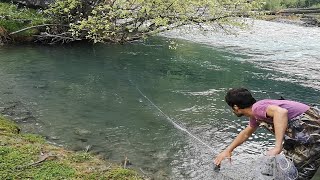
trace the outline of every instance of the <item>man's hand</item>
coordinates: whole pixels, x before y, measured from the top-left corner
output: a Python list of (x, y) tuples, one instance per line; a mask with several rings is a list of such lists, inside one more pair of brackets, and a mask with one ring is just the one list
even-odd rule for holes
[(231, 157), (232, 153), (230, 151), (226, 150), (225, 150), (219, 154), (215, 159), (214, 161), (215, 165), (218, 165), (216, 166), (220, 165), (221, 161), (225, 159), (226, 158), (230, 159), (231, 162)]
[(221, 161), (227, 158), (231, 161), (231, 159), (232, 151), (238, 146), (248, 139), (252, 134), (252, 133), (256, 131), (257, 127), (251, 127), (249, 124), (245, 129), (241, 131), (231, 144), (222, 152), (215, 158), (214, 162), (217, 166), (220, 165)]
[(273, 148), (267, 151), (266, 155), (270, 156), (274, 156), (278, 154), (282, 151), (282, 148), (276, 147)]

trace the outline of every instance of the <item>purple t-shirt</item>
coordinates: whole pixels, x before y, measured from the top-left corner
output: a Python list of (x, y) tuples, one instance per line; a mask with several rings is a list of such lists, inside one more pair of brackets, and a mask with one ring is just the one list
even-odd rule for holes
[(267, 117), (267, 115), (266, 110), (269, 105), (276, 105), (280, 107), (288, 110), (288, 120), (290, 120), (302, 114), (307, 111), (310, 107), (309, 106), (302, 103), (297, 102), (288, 100), (278, 100), (264, 99), (266, 100), (261, 100), (256, 102), (252, 107), (252, 111), (254, 116), (253, 118), (250, 118), (249, 125), (252, 127), (258, 127), (260, 123), (257, 121), (263, 121), (273, 123), (273, 118), (271, 118)]

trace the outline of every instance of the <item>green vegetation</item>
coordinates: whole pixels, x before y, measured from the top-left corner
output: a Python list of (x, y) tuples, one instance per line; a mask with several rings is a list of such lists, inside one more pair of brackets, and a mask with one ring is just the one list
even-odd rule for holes
[(37, 41), (50, 44), (59, 43), (66, 43), (79, 40), (88, 40), (95, 43), (100, 42), (104, 42), (123, 43), (136, 40), (143, 39), (158, 33), (186, 25), (197, 25), (202, 28), (204, 24), (214, 25), (227, 31), (232, 27), (246, 27), (247, 23), (246, 19), (241, 17), (256, 17), (261, 15), (261, 9), (275, 11), (286, 8), (309, 7), (320, 7), (320, 0), (217, 0), (129, 0), (96, 1), (70, 0), (56, 0), (49, 8), (43, 11), (24, 8), (19, 8), (15, 5), (8, 3), (0, 3), (0, 44), (11, 42), (17, 39), (18, 41), (32, 39), (32, 35), (37, 35)]
[(5, 133), (11, 134), (12, 133), (16, 134), (19, 133), (19, 129), (17, 125), (14, 123), (10, 121), (6, 120), (5, 119), (4, 117), (0, 116), (0, 132)]
[(205, 23), (215, 23), (219, 25), (218, 27), (227, 26), (241, 26), (245, 25), (245, 20), (236, 17), (251, 16), (255, 15), (254, 10), (259, 9), (263, 4), (258, 0), (249, 1), (245, 0), (173, 0), (128, 0), (106, 1), (97, 1), (94, 5), (90, 5), (87, 1), (75, 0), (57, 0), (55, 4), (52, 4), (50, 8), (46, 11), (55, 22), (70, 25), (71, 37), (76, 37), (80, 39), (87, 39), (96, 42), (116, 42), (121, 43), (147, 37), (158, 33), (164, 31), (189, 24), (194, 24), (199, 25)]
[(265, 0), (265, 2), (264, 9), (269, 10), (278, 10), (286, 8), (297, 8), (314, 7), (319, 7), (320, 5), (320, 0)]
[[(15, 5), (8, 3), (0, 3), (0, 27), (4, 28), (5, 30), (9, 32), (13, 32), (21, 29), (24, 28), (41, 24), (43, 24), (48, 21), (40, 11), (37, 11), (33, 9), (23, 8), (19, 8)], [(36, 29), (31, 29), (21, 33), (20, 35), (30, 36), (38, 32)], [(1, 33), (0, 31), (0, 35), (1, 37)]]
[(0, 179), (37, 179), (41, 180), (46, 179), (50, 180), (59, 179), (88, 179), (129, 180), (139, 180), (143, 179), (134, 171), (128, 169), (124, 169), (118, 166), (108, 164), (99, 158), (84, 152), (73, 152), (64, 150), (64, 149), (47, 144), (43, 138), (37, 135), (27, 134), (18, 134), (19, 130), (17, 126), (12, 122), (0, 116)]
[(122, 180), (129, 179), (125, 177), (132, 177), (136, 176), (135, 172), (131, 171), (128, 171), (124, 169), (118, 169), (116, 170), (115, 170), (110, 173), (106, 176), (107, 179), (112, 180), (117, 180), (117, 179)]

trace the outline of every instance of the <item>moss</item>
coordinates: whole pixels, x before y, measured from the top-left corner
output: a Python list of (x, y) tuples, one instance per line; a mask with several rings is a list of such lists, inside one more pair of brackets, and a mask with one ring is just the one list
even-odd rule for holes
[(26, 140), (32, 143), (38, 143), (42, 144), (45, 143), (45, 140), (42, 136), (33, 134), (23, 134), (22, 137)]
[(17, 125), (11, 121), (8, 120), (1, 116), (0, 117), (0, 132), (5, 133), (12, 133), (16, 134), (19, 133), (19, 129)]
[(137, 180), (139, 179), (138, 174), (134, 171), (127, 169), (118, 168), (113, 170), (107, 175), (107, 179), (112, 180), (119, 180), (117, 179), (126, 180)]
[(11, 147), (1, 146), (0, 149), (1, 154), (0, 159), (1, 164), (0, 165), (0, 179), (16, 179), (20, 176), (20, 172), (19, 168), (28, 163), (30, 163), (31, 160), (32, 162), (32, 156), (31, 156), (28, 154), (27, 154), (15, 147)]
[(12, 122), (1, 117), (0, 122), (1, 131), (0, 136), (0, 179), (28, 179), (43, 180), (48, 179), (52, 180), (59, 179), (81, 179), (90, 180), (101, 179), (124, 180), (136, 180), (143, 179), (136, 172), (113, 165), (110, 164), (104, 161), (100, 158), (84, 152), (72, 152), (46, 143), (44, 139), (41, 136), (29, 134), (17, 134), (18, 127)]
[(80, 163), (90, 160), (92, 158), (90, 154), (89, 153), (81, 152), (77, 152), (73, 154), (72, 154), (69, 159), (71, 162)]
[(49, 161), (44, 163), (38, 168), (36, 170), (37, 173), (31, 173), (29, 172), (30, 175), (28, 175), (35, 178), (33, 179), (50, 179), (48, 180), (55, 179), (65, 179), (69, 177), (74, 177), (75, 173), (76, 173), (75, 169), (71, 167), (66, 164), (55, 161)]
[[(8, 31), (9, 33), (12, 32), (19, 30), (23, 28), (32, 26), (46, 23), (49, 20), (40, 12), (42, 11), (37, 11), (33, 9), (25, 8), (19, 8), (15, 5), (8, 3), (0, 3), (0, 27), (2, 27)], [(19, 35), (24, 36), (29, 36), (34, 34), (37, 33), (37, 29), (32, 29), (23, 32)]]

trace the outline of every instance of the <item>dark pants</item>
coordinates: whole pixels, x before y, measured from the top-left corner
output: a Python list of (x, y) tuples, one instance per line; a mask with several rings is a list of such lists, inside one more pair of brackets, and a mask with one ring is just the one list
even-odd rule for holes
[(317, 171), (320, 165), (320, 144), (306, 145), (304, 145), (294, 144), (292, 148), (284, 150), (286, 156), (293, 161), (299, 173), (298, 175), (298, 179), (301, 180), (307, 180), (312, 178)]
[[(296, 167), (299, 173), (298, 180), (307, 180), (312, 178), (320, 166), (320, 110), (315, 107), (311, 107), (307, 112), (289, 121), (285, 136), (284, 147), (284, 152), (288, 159), (292, 160)], [(269, 124), (270, 125), (265, 126), (267, 129), (274, 132), (273, 126)]]

